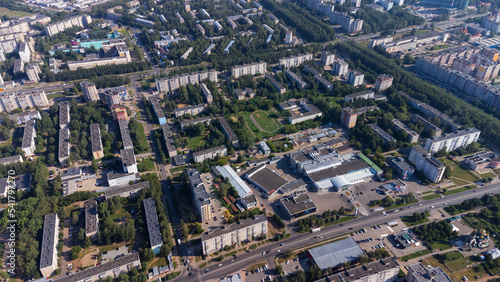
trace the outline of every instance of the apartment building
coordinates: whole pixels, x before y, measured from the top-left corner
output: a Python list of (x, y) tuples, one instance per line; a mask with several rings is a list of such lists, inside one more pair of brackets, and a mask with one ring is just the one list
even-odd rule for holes
[(162, 130), (165, 144), (167, 151), (168, 157), (172, 158), (173, 157), (177, 156), (177, 152), (175, 143), (171, 132), (168, 124), (164, 124), (162, 125), (161, 126)]
[(136, 181), (140, 179), (140, 174), (138, 173), (107, 173), (105, 176), (106, 181), (110, 187), (117, 186), (119, 186), (128, 184), (132, 181)]
[(364, 21), (361, 19), (357, 19), (349, 15), (345, 12), (335, 12), (335, 11), (331, 13), (330, 19), (330, 23), (338, 25), (341, 25), (341, 28), (345, 31), (349, 33), (356, 33), (361, 31), (363, 26)]
[(344, 100), (345, 102), (349, 102), (356, 99), (374, 99), (375, 94), (374, 92), (370, 90), (360, 92), (351, 94), (345, 96)]
[(189, 106), (182, 108), (176, 108), (173, 113), (174, 113), (175, 117), (179, 117), (184, 115), (187, 114), (194, 115), (192, 116), (197, 115), (205, 110), (205, 105), (203, 104), (198, 104), (200, 105), (195, 105)]
[(22, 149), (26, 157), (29, 157), (34, 155), (36, 146), (35, 140), (36, 134), (35, 126), (36, 124), (35, 120), (29, 120), (26, 124), (24, 129), (23, 138), (21, 149)]
[(40, 80), (40, 79), (39, 75), (41, 74), (41, 70), (38, 64), (36, 63), (30, 63), (26, 68), (26, 73), (30, 82), (39, 82)]
[(161, 93), (163, 93), (177, 90), (182, 86), (189, 84), (199, 84), (203, 81), (207, 79), (212, 81), (217, 82), (217, 78), (218, 72), (215, 70), (206, 70), (204, 71), (181, 74), (172, 77), (156, 79), (156, 84), (157, 90)]
[(31, 52), (29, 47), (27, 43), (25, 42), (21, 42), (19, 45), (18, 53), (21, 60), (26, 63), (29, 63), (31, 58)]
[(29, 25), (27, 22), (16, 20), (11, 20), (1, 23), (0, 30), (0, 35), (4, 36), (5, 35), (19, 33), (26, 33), (30, 31)]
[(332, 52), (328, 51), (322, 51), (321, 54), (321, 61), (323, 65), (328, 66), (326, 65), (331, 65), (333, 64), (335, 59), (335, 55)]
[(333, 74), (338, 76), (342, 76), (347, 74), (348, 72), (348, 67), (349, 67), (348, 63), (341, 59), (335, 61), (333, 67)]
[(4, 92), (0, 93), (0, 112), (10, 112), (18, 108), (24, 109), (37, 107), (44, 108), (49, 106), (49, 102), (45, 93), (44, 90), (23, 90), (25, 91), (13, 92)]
[(45, 215), (44, 220), (41, 249), (40, 254), (40, 263), (39, 268), (41, 273), (43, 277), (47, 277), (51, 276), (54, 271), (58, 268), (57, 255), (57, 248), (59, 232), (59, 219), (56, 212), (51, 214)]
[(267, 63), (262, 61), (254, 63), (241, 65), (237, 66), (233, 66), (231, 69), (231, 75), (235, 78), (237, 78), (244, 75), (250, 75), (263, 74), (267, 72)]
[(205, 83), (201, 83), (200, 86), (201, 90), (206, 102), (207, 103), (209, 104), (213, 102), (213, 97), (210, 91), (206, 85)]
[(303, 80), (295, 73), (289, 70), (285, 70), (285, 74), (288, 79), (296, 83), (296, 84), (300, 89), (304, 89), (307, 87), (307, 83)]
[(58, 155), (58, 159), (60, 163), (63, 167), (67, 165), (67, 161), (69, 157), (70, 153), (70, 147), (71, 145), (69, 141), (70, 131), (68, 127), (64, 127), (59, 130), (59, 142)]
[(70, 105), (68, 101), (63, 101), (59, 103), (59, 124), (61, 129), (70, 127), (69, 126), (70, 120)]
[(110, 107), (111, 109), (112, 114), (115, 121), (126, 120), (128, 120), (128, 117), (126, 109), (128, 109), (124, 106), (118, 105), (114, 105)]
[(133, 149), (121, 149), (120, 151), (120, 155), (124, 172), (129, 173), (138, 173), (137, 163)]
[(371, 129), (381, 137), (386, 143), (394, 142), (397, 140), (394, 138), (384, 130), (377, 125), (375, 124), (370, 124)]
[(143, 200), (147, 224), (151, 247), (154, 253), (157, 254), (160, 252), (161, 245), (163, 244), (162, 239), (157, 213), (156, 206), (155, 202), (153, 198), (148, 198)]
[[(41, 116), (39, 111), (37, 111), (33, 110), (33, 111), (18, 113), (20, 114), (13, 114), (5, 116), (6, 117), (20, 125), (27, 122), (31, 120), (37, 119), (41, 119)], [(2, 119), (5, 117), (0, 117), (0, 122), (4, 120)]]
[(202, 116), (204, 117), (199, 117), (194, 119), (184, 120), (180, 122), (181, 129), (184, 130), (185, 130), (187, 126), (194, 125), (200, 123), (204, 123), (205, 126), (209, 125), (212, 119), (210, 116)]
[(377, 77), (374, 88), (377, 89), (381, 91), (385, 90), (392, 86), (393, 80), (393, 76), (388, 74), (382, 74)]
[(309, 53), (305, 54), (287, 57), (279, 59), (279, 64), (280, 68), (284, 69), (288, 69), (292, 67), (297, 67), (303, 63), (310, 60), (313, 60), (313, 54)]
[(63, 21), (47, 25), (44, 28), (46, 35), (50, 37), (54, 36), (54, 35), (67, 29), (75, 26), (84, 27), (93, 21), (89, 15), (79, 15), (77, 16), (71, 17)]
[(13, 164), (19, 162), (23, 163), (23, 159), (21, 155), (16, 155), (12, 156), (0, 158), (0, 165), (8, 165)]
[(356, 87), (362, 85), (364, 81), (364, 74), (359, 71), (355, 70), (348, 72), (347, 82), (351, 85)]
[(24, 62), (20, 59), (15, 59), (15, 60), (13, 68), (13, 73), (25, 72), (24, 71)]
[(230, 141), (232, 146), (236, 148), (240, 147), (239, 146), (239, 140), (236, 134), (231, 127), (227, 121), (224, 117), (220, 117), (219, 119), (220, 125), (221, 123), (222, 130), (226, 136)]
[(153, 108), (155, 114), (158, 120), (160, 125), (168, 123), (167, 122), (166, 117), (164, 112), (159, 103), (158, 98), (157, 96), (152, 96), (150, 99), (151, 104)]
[(354, 128), (356, 124), (357, 118), (358, 115), (354, 109), (349, 107), (346, 107), (342, 109), (341, 119), (341, 123), (347, 128)]
[(265, 76), (271, 83), (274, 87), (277, 92), (281, 94), (283, 94), (286, 92), (286, 88), (279, 82), (278, 82), (272, 74), (272, 73), (269, 72), (265, 74)]
[(421, 122), (423, 125), (425, 129), (434, 131), (434, 136), (441, 136), (442, 134), (442, 130), (438, 127), (417, 114), (416, 114), (412, 116), (412, 121), (419, 122)]
[(192, 153), (194, 161), (197, 162), (202, 162), (206, 159), (212, 159), (216, 157), (218, 155), (222, 157), (227, 155), (227, 150), (226, 146), (222, 145), (220, 146), (219, 146), (200, 151)]
[(245, 242), (249, 242), (254, 240), (260, 236), (268, 236), (268, 222), (265, 215), (257, 215), (252, 218), (241, 220), (237, 223), (227, 225), (222, 228), (214, 229), (208, 232), (203, 233), (201, 240), (203, 250), (203, 254), (207, 255), (224, 249), (225, 246), (235, 246)]
[(89, 101), (95, 102), (99, 100), (99, 96), (96, 88), (95, 83), (87, 81), (82, 81), (80, 84), (84, 97), (87, 102), (91, 102)]
[(104, 157), (102, 141), (101, 134), (101, 132), (99, 124), (95, 123), (90, 125), (91, 140), (91, 144), (93, 157), (96, 160), (100, 159)]
[(197, 209), (201, 222), (207, 222), (211, 220), (213, 216), (212, 213), (212, 206), (210, 201), (210, 197), (207, 192), (200, 175), (199, 171), (196, 169), (188, 169), (187, 172), (188, 178), (188, 182), (192, 192), (193, 196), (193, 201), (194, 205)]
[(144, 188), (146, 188), (150, 187), (150, 182), (148, 181), (144, 181), (146, 182), (140, 182), (132, 185), (128, 185), (117, 187), (111, 187), (104, 192), (105, 194), (105, 199), (108, 200), (116, 196), (127, 198), (133, 198), (139, 195)]
[(417, 145), (417, 146), (412, 147), (409, 157), (409, 161), (415, 166), (416, 170), (423, 171), (425, 175), (431, 182), (435, 183), (440, 182), (442, 178), (446, 167), (438, 160), (430, 155), (430, 153), (423, 149), (421, 146)]
[(393, 119), (392, 121), (394, 125), (394, 129), (398, 131), (402, 131), (404, 132), (408, 135), (406, 141), (410, 143), (414, 143), (418, 142), (419, 138), (419, 134), (414, 131), (400, 121), (396, 119)]
[(115, 52), (106, 53), (114, 56), (105, 57), (101, 58), (87, 58), (83, 60), (73, 61), (68, 61), (67, 63), (69, 70), (75, 70), (79, 68), (93, 68), (99, 66), (114, 64), (114, 65), (130, 63), (132, 61), (128, 47), (123, 45), (117, 45), (113, 47)]
[(456, 132), (444, 134), (444, 135), (439, 137), (435, 137), (427, 139), (424, 149), (432, 153), (439, 151), (444, 148), (446, 148), (446, 151), (449, 152), (468, 145), (474, 142), (478, 141), (481, 131), (475, 128), (470, 128), (465, 130), (461, 130)]
[(131, 138), (130, 131), (128, 123), (128, 120), (124, 120), (126, 119), (122, 120), (119, 120), (118, 122), (120, 130), (122, 140), (123, 148), (126, 149), (132, 149), (133, 151), (133, 143)]
[(85, 211), (85, 236), (91, 238), (91, 240), (93, 240), (97, 239), (97, 233), (99, 229), (99, 220), (97, 210), (97, 202), (95, 198), (92, 198), (84, 203)]

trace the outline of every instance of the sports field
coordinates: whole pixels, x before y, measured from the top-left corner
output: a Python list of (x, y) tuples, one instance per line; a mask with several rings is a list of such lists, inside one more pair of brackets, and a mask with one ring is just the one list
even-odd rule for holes
[(250, 118), (254, 120), (251, 121), (255, 122), (256, 121), (263, 131), (272, 132), (273, 132), (279, 129), (279, 127), (276, 122), (276, 121), (270, 118), (268, 113), (267, 113), (263, 111), (255, 111), (250, 116)]

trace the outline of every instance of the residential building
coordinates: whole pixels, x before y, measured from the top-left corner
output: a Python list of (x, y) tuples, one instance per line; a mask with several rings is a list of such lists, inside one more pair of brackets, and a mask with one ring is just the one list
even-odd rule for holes
[(138, 17), (134, 19), (135, 22), (141, 24), (145, 25), (149, 27), (153, 27), (154, 26), (154, 22), (149, 20), (143, 19)]
[(88, 24), (92, 22), (90, 15), (80, 15), (72, 17), (71, 17), (63, 21), (47, 25), (44, 28), (46, 35), (50, 37), (54, 36), (54, 35), (67, 29), (75, 26), (84, 27), (88, 25)]
[(262, 61), (259, 61), (259, 62), (248, 64), (241, 65), (237, 66), (233, 66), (231, 69), (231, 75), (235, 78), (237, 78), (244, 75), (250, 75), (263, 74), (267, 72), (267, 63)]
[(132, 181), (132, 182), (136, 181), (140, 179), (140, 174), (138, 173), (108, 173), (105, 175), (106, 183), (107, 181), (109, 187), (118, 186), (128, 184)]
[(342, 264), (346, 263), (351, 262), (357, 259), (361, 256), (365, 256), (364, 252), (354, 240), (353, 238), (348, 238), (342, 240), (331, 243), (310, 249), (307, 252), (308, 256), (311, 260), (314, 263), (322, 270), (329, 268), (334, 268)]
[(197, 208), (198, 214), (201, 222), (207, 222), (213, 219), (212, 211), (212, 205), (210, 200), (210, 196), (208, 195), (206, 187), (204, 185), (199, 172), (197, 169), (188, 169), (187, 171), (188, 181), (193, 197), (194, 206)]
[(453, 151), (459, 148), (464, 147), (474, 142), (478, 141), (481, 131), (475, 128), (468, 128), (468, 129), (450, 133), (445, 134), (439, 137), (435, 137), (427, 139), (424, 149), (432, 153), (437, 152), (444, 148), (445, 148), (447, 152)]
[(56, 212), (54, 213), (45, 215), (44, 222), (42, 238), (40, 256), (40, 265), (39, 269), (43, 277), (47, 277), (51, 276), (54, 271), (58, 268), (57, 255), (57, 246), (59, 238), (59, 219)]
[[(208, 56), (210, 55), (212, 50), (215, 46), (214, 42), (213, 44), (212, 42), (203, 53), (204, 56), (206, 54)], [(230, 21), (229, 23), (231, 23)]]
[(296, 192), (284, 197), (279, 200), (279, 205), (284, 209), (282, 209), (286, 214), (289, 220), (294, 219), (292, 218), (297, 218), (315, 213), (317, 209), (315, 204), (309, 196), (305, 191), (299, 191), (301, 192)]
[(333, 11), (330, 16), (330, 23), (337, 25), (340, 25), (343, 30), (348, 33), (355, 33), (360, 32), (362, 28), (364, 23), (362, 19), (357, 19), (351, 16), (345, 12), (337, 12)]
[(423, 281), (434, 282), (452, 282), (449, 276), (439, 267), (430, 269), (426, 267), (421, 263), (417, 263), (409, 266), (406, 278), (409, 282), (419, 282)]
[(288, 69), (292, 67), (297, 67), (303, 63), (310, 60), (313, 60), (313, 54), (309, 53), (305, 53), (307, 54), (298, 55), (279, 59), (279, 66), (283, 69)]
[(279, 104), (281, 110), (287, 110), (290, 112), (289, 123), (292, 124), (296, 124), (304, 121), (313, 119), (317, 117), (322, 116), (322, 112), (314, 105), (306, 99), (302, 99), (298, 101), (292, 100), (285, 102)]
[(296, 83), (297, 85), (300, 89), (304, 89), (307, 85), (307, 83), (303, 80), (295, 73), (289, 70), (285, 70), (285, 74), (287, 78)]
[(407, 138), (406, 141), (410, 143), (414, 143), (418, 142), (419, 138), (419, 134), (414, 131), (400, 121), (396, 119), (393, 119), (392, 121), (394, 125), (394, 129), (397, 131), (402, 131), (406, 133), (407, 134)]
[(18, 176), (17, 179), (11, 176), (9, 176), (6, 178), (0, 179), (0, 196), (4, 197), (5, 199), (8, 195), (8, 190), (27, 191), (29, 192), (31, 189), (31, 184), (32, 176), (30, 173), (26, 173)]
[(34, 156), (35, 152), (36, 146), (35, 140), (36, 134), (35, 126), (36, 124), (35, 120), (29, 120), (26, 124), (24, 130), (22, 143), (21, 148), (23, 151), (26, 157)]
[(23, 162), (23, 159), (21, 155), (16, 155), (12, 156), (0, 158), (0, 165), (7, 165), (14, 164), (18, 162)]
[(97, 239), (97, 233), (99, 229), (99, 220), (97, 210), (97, 202), (95, 198), (93, 198), (85, 202), (84, 207), (85, 205), (85, 236), (90, 237), (92, 241), (93, 240)]
[(321, 61), (325, 66), (330, 65), (332, 65), (334, 62), (335, 56), (332, 52), (328, 51), (322, 51), (321, 54)]
[(213, 97), (210, 91), (206, 85), (205, 83), (201, 83), (200, 86), (202, 93), (203, 97), (204, 96), (206, 103), (211, 104), (213, 101)]
[(29, 63), (31, 59), (31, 52), (27, 42), (21, 42), (19, 45), (18, 53), (21, 60), (25, 63)]
[(95, 123), (90, 125), (91, 140), (91, 144), (93, 157), (96, 160), (100, 159), (104, 157), (100, 126), (98, 123)]
[(422, 171), (429, 180), (434, 183), (438, 183), (442, 179), (446, 166), (442, 164), (439, 160), (431, 156), (431, 154), (422, 148), (422, 147), (418, 145), (411, 148), (409, 157), (409, 161), (414, 165), (416, 170)]
[(177, 17), (181, 24), (185, 22), (185, 21), (181, 15), (177, 12), (175, 14), (176, 18)]
[(138, 173), (137, 163), (133, 149), (121, 149), (120, 152), (121, 159), (124, 172), (129, 173)]
[(236, 98), (239, 100), (242, 100), (246, 98), (246, 97), (253, 98), (255, 97), (255, 91), (251, 88), (247, 87), (244, 89), (235, 89), (233, 90)]
[(111, 109), (114, 107), (112, 106), (120, 105), (121, 103), (120, 99), (120, 95), (126, 95), (126, 91), (125, 93), (122, 92), (118, 89), (105, 89), (104, 94), (103, 92), (105, 100), (109, 108)]
[(68, 101), (63, 101), (59, 103), (59, 124), (61, 129), (69, 127), (70, 117), (70, 105)]
[(30, 63), (26, 68), (26, 73), (30, 82), (39, 82), (40, 80), (40, 79), (39, 75), (41, 74), (41, 70), (38, 64), (36, 63)]
[(261, 192), (263, 196), (270, 197), (289, 182), (268, 168), (267, 169), (266, 164), (262, 164), (252, 169), (245, 174), (245, 178), (255, 186), (257, 190)]
[(329, 91), (331, 91), (333, 87), (333, 85), (328, 80), (321, 76), (323, 75), (320, 74), (318, 74), (314, 76), (315, 80), (324, 88)]
[(374, 92), (370, 90), (360, 92), (351, 94), (345, 96), (344, 100), (345, 102), (349, 102), (356, 99), (374, 99), (375, 95), (375, 93)]
[(183, 108), (176, 108), (173, 112), (176, 118), (184, 115), (187, 114), (193, 115), (197, 115), (205, 110), (205, 106), (204, 104), (201, 104), (197, 105), (187, 106)]
[(114, 105), (110, 107), (113, 115), (114, 120), (117, 121), (124, 120), (128, 121), (128, 116), (127, 111), (125, 106), (118, 105)]
[(208, 79), (212, 81), (217, 82), (217, 78), (218, 72), (215, 70), (207, 70), (203, 71), (191, 73), (180, 74), (172, 77), (156, 79), (156, 84), (157, 90), (161, 93), (169, 92), (174, 91), (180, 88), (180, 86), (184, 86), (188, 84), (199, 84), (206, 79)]
[(13, 92), (0, 92), (0, 112), (10, 112), (18, 108), (24, 109), (37, 107), (44, 108), (49, 106), (49, 102), (45, 93), (44, 90), (23, 90), (25, 91)]
[(374, 88), (379, 90), (382, 91), (387, 89), (392, 86), (393, 80), (393, 76), (388, 74), (383, 74), (378, 76), (375, 84)]
[(23, 60), (19, 59), (15, 59), (15, 60), (13, 68), (13, 73), (24, 72), (24, 64)]
[(162, 243), (163, 245), (162, 239), (162, 235), (160, 229), (155, 202), (153, 198), (148, 198), (143, 200), (149, 236), (151, 248), (155, 254), (159, 254)]
[(165, 146), (167, 150), (168, 157), (172, 158), (176, 156), (177, 156), (177, 152), (174, 140), (168, 124), (164, 124), (162, 125), (161, 126), (162, 130), (165, 144)]
[(286, 88), (279, 82), (276, 80), (272, 74), (268, 72), (268, 73), (265, 74), (265, 77), (270, 80), (271, 83), (275, 88), (278, 93), (283, 94), (286, 92)]
[(371, 129), (381, 137), (386, 143), (394, 142), (397, 140), (394, 138), (389, 134), (377, 125), (372, 123), (373, 124), (370, 124)]
[(392, 159), (391, 163), (393, 167), (401, 178), (402, 180), (406, 180), (410, 179), (414, 172), (414, 168), (406, 162), (403, 158), (399, 157)]
[(130, 133), (128, 122), (128, 120), (119, 120), (118, 122), (120, 130), (123, 147), (125, 149), (132, 149), (133, 151), (133, 144)]
[(13, 114), (5, 116), (0, 116), (0, 122), (2, 122), (4, 118), (8, 118), (13, 121), (17, 124), (20, 125), (27, 122), (28, 121), (36, 119), (41, 119), (40, 111), (36, 111), (34, 110), (32, 111), (23, 112), (18, 114)]
[(419, 115), (418, 114), (414, 114), (412, 117), (412, 120), (416, 122), (421, 122), (426, 130), (431, 130), (434, 132), (434, 136), (441, 136), (442, 134), (442, 130), (438, 127), (425, 119)]
[(105, 279), (106, 277), (110, 277), (113, 279), (117, 279), (122, 273), (125, 274), (129, 273), (133, 268), (140, 269), (141, 265), (139, 254), (138, 252), (130, 254), (126, 254), (123, 256), (115, 259), (108, 262), (102, 263), (92, 267), (73, 273), (69, 275), (63, 275), (58, 278), (54, 278), (53, 282), (96, 282)]
[(168, 123), (167, 122), (166, 117), (164, 112), (159, 103), (158, 98), (157, 96), (151, 96), (150, 99), (151, 104), (153, 108), (155, 114), (158, 120), (160, 125)]
[(419, 46), (428, 44), (434, 42), (446, 42), (449, 36), (449, 34), (445, 32), (434, 31), (417, 35), (412, 35), (406, 36), (394, 41), (392, 37), (388, 38), (380, 39), (373, 40), (370, 44), (371, 47), (379, 45), (385, 50), (390, 53), (401, 52), (409, 51)]
[(341, 59), (340, 59), (336, 61), (335, 60), (333, 67), (333, 74), (338, 76), (342, 76), (348, 74), (348, 67), (349, 67), (348, 63)]
[(264, 153), (262, 154), (269, 154), (271, 153), (271, 149), (269, 147), (266, 142), (262, 141), (259, 142), (259, 147), (260, 147), (262, 152)]
[(220, 166), (212, 167), (212, 171), (213, 171), (215, 175), (220, 175), (224, 178), (228, 178), (232, 186), (234, 187), (238, 194), (240, 198), (243, 198), (247, 196), (252, 194), (252, 191), (248, 186), (234, 170), (230, 165), (226, 165), (224, 166)]
[(377, 260), (373, 262), (353, 268), (337, 273), (331, 275), (323, 279), (318, 280), (314, 282), (347, 282), (345, 281), (354, 282), (376, 282), (380, 281), (387, 282), (393, 282), (397, 281), (398, 277), (401, 267), (395, 259), (389, 256), (388, 258)]
[(389, 11), (393, 7), (394, 3), (391, 1), (382, 0), (377, 3), (383, 7), (385, 11)]
[(227, 154), (227, 150), (226, 146), (222, 145), (220, 146), (219, 146), (200, 151), (192, 153), (194, 161), (197, 162), (202, 162), (206, 159), (213, 159), (217, 156), (226, 156)]
[(88, 102), (93, 101), (91, 102), (95, 102), (99, 100), (99, 95), (96, 88), (95, 83), (87, 81), (82, 81), (80, 84), (84, 96), (86, 101)]
[(191, 47), (182, 55), (181, 55), (180, 59), (182, 60), (186, 60), (193, 50), (194, 50), (193, 47)]
[(99, 66), (107, 65), (111, 65), (126, 64), (132, 62), (130, 51), (126, 45), (117, 45), (112, 48), (114, 49), (105, 54), (110, 55), (102, 58), (93, 58), (88, 57), (84, 60), (72, 61), (67, 61), (68, 68), (71, 70), (75, 70), (79, 68), (93, 68)]
[(342, 109), (341, 119), (341, 123), (347, 128), (354, 128), (356, 124), (357, 118), (358, 115), (354, 109), (349, 107), (346, 107)]
[(465, 157), (465, 164), (472, 170), (479, 170), (488, 167), (495, 169), (500, 167), (500, 154), (493, 152), (485, 151), (481, 151), (469, 156)]
[(181, 129), (184, 130), (185, 130), (187, 126), (194, 125), (199, 123), (203, 123), (206, 127), (207, 126), (211, 123), (212, 118), (209, 116), (203, 116), (194, 119), (184, 120), (180, 122)]
[(223, 250), (225, 246), (236, 246), (242, 243), (253, 241), (258, 237), (266, 237), (268, 234), (268, 222), (265, 215), (257, 215), (252, 218), (241, 220), (237, 223), (225, 226), (222, 228), (213, 229), (202, 234), (201, 242), (204, 256), (219, 251)]
[(104, 192), (105, 194), (105, 199), (108, 200), (116, 196), (127, 198), (134, 198), (140, 194), (144, 188), (146, 188), (150, 187), (150, 182), (148, 181), (144, 181), (146, 182), (142, 182), (136, 183), (132, 185), (126, 185), (118, 187), (111, 187)]
[(355, 86), (356, 87), (362, 85), (364, 81), (364, 74), (356, 70), (355, 70), (348, 72), (347, 82), (351, 85)]
[(236, 148), (240, 147), (239, 146), (239, 140), (236, 134), (231, 127), (227, 121), (224, 117), (219, 117), (219, 120), (222, 130), (226, 136), (230, 141), (232, 146)]
[(59, 142), (58, 159), (60, 163), (63, 167), (67, 165), (67, 161), (69, 157), (70, 153), (70, 147), (71, 145), (69, 141), (70, 131), (68, 127), (65, 127), (59, 130)]

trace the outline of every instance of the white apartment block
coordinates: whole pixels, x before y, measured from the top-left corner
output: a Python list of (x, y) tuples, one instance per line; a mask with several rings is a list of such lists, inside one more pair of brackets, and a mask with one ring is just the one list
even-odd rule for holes
[(28, 77), (28, 79), (32, 82), (39, 82), (40, 80), (39, 74), (41, 74), (41, 70), (38, 64), (36, 63), (30, 63), (26, 68), (26, 73)]
[(364, 74), (356, 70), (355, 70), (348, 72), (347, 82), (351, 85), (356, 86), (354, 87), (362, 85), (364, 81)]
[(206, 101), (206, 103), (212, 103), (213, 101), (213, 96), (207, 86), (203, 83), (201, 83), (200, 86), (202, 93)]
[(187, 171), (189, 183), (193, 197), (194, 206), (197, 208), (200, 218), (201, 222), (207, 222), (213, 219), (211, 200), (210, 202), (210, 197), (207, 192), (200, 175), (199, 171), (196, 169), (189, 169)]
[(374, 87), (379, 90), (382, 91), (387, 89), (392, 86), (393, 80), (393, 76), (392, 76), (388, 74), (383, 74), (379, 76), (378, 76)]
[(208, 79), (212, 81), (217, 82), (217, 78), (218, 72), (215, 70), (207, 70), (203, 71), (190, 73), (180, 74), (173, 77), (156, 79), (156, 84), (157, 90), (161, 93), (178, 90), (182, 85), (183, 86), (190, 84), (199, 84), (206, 79)]
[(212, 159), (216, 157), (218, 155), (222, 157), (227, 155), (227, 150), (226, 146), (222, 145), (216, 147), (192, 153), (194, 161), (197, 162), (202, 162), (206, 159)]
[(0, 93), (0, 112), (10, 112), (15, 109), (19, 108), (23, 109), (30, 108), (35, 108), (35, 106), (42, 108), (49, 106), (49, 102), (45, 93), (44, 90), (24, 90), (26, 91)]
[(235, 78), (237, 78), (244, 75), (250, 75), (263, 74), (267, 72), (267, 63), (262, 61), (254, 63), (241, 65), (237, 66), (233, 66), (231, 70), (231, 75)]
[(434, 153), (446, 147), (446, 151), (449, 152), (457, 149), (461, 147), (465, 147), (473, 142), (477, 142), (480, 135), (481, 131), (475, 128), (469, 128), (469, 129), (457, 131), (457, 132), (445, 134), (441, 136), (427, 139), (424, 149), (432, 153)]
[(49, 37), (54, 35), (67, 29), (75, 26), (84, 27), (93, 21), (89, 15), (79, 15), (77, 16), (71, 17), (63, 21), (55, 23), (48, 25), (45, 26), (45, 32)]
[(329, 51), (323, 51), (321, 54), (321, 61), (325, 66), (328, 65), (332, 65), (334, 63), (335, 55)]
[(35, 141), (36, 133), (35, 127), (36, 123), (35, 120), (29, 120), (26, 124), (24, 129), (23, 138), (21, 149), (22, 149), (26, 157), (33, 156), (35, 152), (36, 145)]
[(21, 60), (26, 63), (30, 62), (31, 54), (30, 47), (29, 49), (28, 43), (24, 42), (23, 42), (19, 44), (19, 48), (18, 53)]
[(282, 57), (279, 61), (279, 66), (283, 69), (288, 69), (292, 67), (296, 67), (300, 65), (306, 61), (313, 60), (313, 54), (309, 53), (305, 54), (299, 55), (283, 58)]
[(24, 33), (29, 32), (30, 28), (28, 23), (15, 20), (9, 20), (11, 21), (7, 21), (0, 24), (0, 35), (5, 35), (17, 33)]
[(56, 270), (58, 266), (57, 259), (57, 249), (59, 230), (59, 219), (56, 212), (51, 214), (45, 215), (44, 220), (43, 232), (42, 239), (42, 245), (40, 255), (40, 271), (43, 277), (49, 277)]
[(334, 62), (333, 71), (334, 75), (340, 76), (345, 75), (348, 73), (348, 63), (341, 59)]
[(268, 232), (268, 222), (265, 215), (257, 215), (253, 218), (241, 220), (237, 223), (226, 226), (222, 228), (212, 230), (203, 234), (201, 240), (202, 242), (203, 254), (207, 255), (224, 249), (225, 246), (235, 246), (242, 243), (252, 241), (261, 236), (267, 236)]
[(65, 127), (59, 130), (59, 142), (58, 155), (58, 159), (60, 163), (63, 167), (67, 165), (67, 161), (69, 157), (70, 153), (70, 149), (71, 145), (69, 141), (70, 131), (68, 127)]
[(422, 171), (429, 180), (434, 183), (440, 182), (443, 176), (446, 166), (441, 163), (441, 162), (430, 155), (430, 153), (423, 149), (421, 146), (417, 145), (417, 146), (412, 147), (409, 157), (409, 161), (414, 165), (417, 170)]
[(91, 101), (97, 101), (99, 100), (99, 96), (95, 85), (93, 82), (86, 81), (82, 81), (80, 84), (84, 96), (86, 101), (88, 102)]

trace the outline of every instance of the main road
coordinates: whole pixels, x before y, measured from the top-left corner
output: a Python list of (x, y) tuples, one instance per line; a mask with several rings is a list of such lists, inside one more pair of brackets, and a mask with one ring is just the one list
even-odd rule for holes
[[(222, 278), (232, 273), (239, 271), (256, 262), (266, 260), (272, 267), (278, 248), (283, 252), (289, 249), (292, 250), (305, 247), (312, 243), (317, 243), (314, 237), (321, 236), (325, 240), (354, 232), (359, 229), (381, 224), (407, 216), (417, 212), (445, 207), (447, 205), (458, 204), (465, 200), (482, 197), (485, 194), (495, 193), (500, 193), (500, 183), (495, 183), (488, 186), (484, 186), (473, 191), (471, 190), (431, 200), (425, 201), (419, 204), (414, 204), (411, 209), (410, 206), (402, 207), (397, 213), (395, 210), (387, 211), (387, 216), (378, 213), (360, 217), (347, 222), (322, 228), (321, 232), (301, 234), (294, 233), (290, 238), (274, 243), (264, 245), (253, 251), (238, 254), (238, 257), (232, 263), (227, 260), (222, 262), (222, 266), (217, 268), (217, 263), (212, 263), (208, 268), (208, 274), (203, 270), (193, 270), (193, 275), (198, 278), (197, 281)], [(282, 242), (286, 245), (281, 246)], [(262, 255), (265, 250), (266, 254)]]

